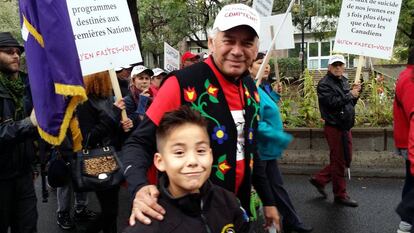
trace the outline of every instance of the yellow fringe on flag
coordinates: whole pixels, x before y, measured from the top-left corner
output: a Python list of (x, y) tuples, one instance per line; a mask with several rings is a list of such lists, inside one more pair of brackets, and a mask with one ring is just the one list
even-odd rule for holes
[(39, 133), (42, 138), (49, 143), (53, 145), (60, 145), (64, 138), (65, 138), (67, 129), (72, 118), (74, 110), (78, 104), (83, 102), (87, 99), (82, 96), (73, 96), (70, 101), (66, 109), (65, 115), (64, 116), (63, 121), (60, 127), (58, 136), (54, 136), (44, 131), (39, 127), (37, 127)]
[(77, 152), (81, 150), (82, 148), (82, 142), (83, 138), (80, 129), (78, 119), (75, 117), (74, 116), (70, 122), (70, 127), (73, 140), (73, 151)]
[(23, 16), (23, 22), (24, 26), (28, 29), (29, 32), (36, 40), (41, 46), (43, 49), (44, 47), (44, 41), (42, 35), (37, 31), (35, 27), (31, 24), (30, 23), (24, 15)]
[(79, 96), (86, 100), (87, 98), (85, 90), (83, 86), (76, 85), (72, 85), (66, 84), (55, 83), (55, 90), (56, 94), (58, 94), (68, 96)]

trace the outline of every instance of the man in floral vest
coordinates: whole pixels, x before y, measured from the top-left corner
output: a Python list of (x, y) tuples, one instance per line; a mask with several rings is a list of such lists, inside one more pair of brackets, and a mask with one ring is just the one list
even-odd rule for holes
[(238, 198), (251, 219), (255, 218), (250, 196), (252, 183), (257, 191), (264, 205), (264, 213), (267, 227), (274, 224), (279, 228), (279, 217), (265, 173), (263, 165), (256, 153), (256, 144), (255, 139), (259, 107), (259, 97), (254, 83), (248, 75), (248, 68), (256, 57), (258, 50), (258, 37), (260, 30), (260, 21), (258, 13), (248, 6), (241, 4), (232, 4), (222, 8), (215, 20), (211, 34), (209, 35), (208, 44), (211, 54), (209, 58), (204, 61), (170, 74), (159, 90), (157, 97), (147, 112), (143, 121), (126, 142), (124, 148), (124, 154), (125, 176), (134, 199), (130, 221), (131, 225), (135, 224), (135, 218), (146, 224), (150, 224), (150, 218), (162, 220), (165, 211), (157, 202), (158, 191), (156, 186), (147, 184), (146, 173), (153, 161), (153, 156), (156, 151), (155, 138), (156, 127), (165, 112), (175, 110), (181, 105), (188, 105), (202, 114), (209, 122), (208, 128), (214, 160), (210, 181), (234, 193)]

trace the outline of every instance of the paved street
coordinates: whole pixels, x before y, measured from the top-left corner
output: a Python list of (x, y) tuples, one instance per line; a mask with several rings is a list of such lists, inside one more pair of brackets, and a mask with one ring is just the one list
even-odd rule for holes
[[(315, 189), (307, 182), (308, 176), (300, 175), (285, 175), (285, 185), (289, 192), (298, 211), (306, 223), (312, 225), (315, 233), (395, 233), (399, 220), (394, 210), (399, 201), (403, 183), (403, 179), (393, 178), (353, 178), (349, 184), (349, 192), (352, 198), (358, 200), (360, 207), (356, 208), (343, 207), (332, 203), (334, 199), (330, 191), (328, 200), (321, 199)], [(81, 232), (84, 225), (78, 225), (78, 230), (66, 231), (61, 230), (56, 224), (56, 194), (50, 191), (49, 203), (41, 203), (41, 198), (39, 198), (38, 211), (39, 209), (39, 233)], [(125, 225), (127, 221), (128, 211), (128, 195), (125, 189), (121, 189), (120, 196), (120, 206), (119, 229), (121, 230)], [(90, 193), (90, 207), (95, 210), (99, 210), (94, 194)], [(38, 197), (40, 197), (40, 183), (38, 179), (37, 184)], [(327, 190), (331, 190), (330, 185)]]

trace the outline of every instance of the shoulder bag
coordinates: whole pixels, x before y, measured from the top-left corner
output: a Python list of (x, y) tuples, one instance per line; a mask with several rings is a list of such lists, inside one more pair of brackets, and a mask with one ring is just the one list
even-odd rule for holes
[[(72, 164), (72, 179), (75, 190), (80, 192), (97, 191), (108, 189), (118, 185), (123, 179), (122, 165), (115, 151), (114, 147), (110, 146), (99, 146), (93, 149), (88, 149), (87, 144), (84, 149), (78, 152)], [(88, 136), (87, 143), (89, 140), (89, 134)]]

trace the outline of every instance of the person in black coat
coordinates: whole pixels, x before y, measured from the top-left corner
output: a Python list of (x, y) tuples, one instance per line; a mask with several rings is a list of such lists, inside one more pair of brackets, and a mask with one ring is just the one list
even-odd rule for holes
[(154, 74), (152, 70), (142, 65), (138, 65), (133, 68), (131, 74), (131, 83), (129, 95), (124, 98), (127, 112), (129, 118), (133, 121), (134, 127), (137, 127), (143, 118), (145, 112), (151, 104), (154, 96), (150, 88), (150, 84), (151, 76)]
[(20, 65), (20, 56), (24, 49), (9, 32), (0, 32), (0, 149), (0, 185), (1, 189), (0, 196), (0, 233), (6, 233), (10, 227), (12, 232), (27, 233), (36, 232), (38, 215), (36, 205), (37, 201), (33, 183), (33, 171), (31, 166), (35, 156), (34, 141), (38, 136), (36, 128), (37, 122), (32, 107), (32, 99), (27, 75), (19, 71)]
[[(88, 98), (86, 102), (77, 107), (77, 115), (83, 138), (83, 148), (95, 148), (99, 146), (114, 146), (118, 152), (121, 147), (119, 140), (122, 131), (128, 131), (132, 126), (132, 121), (128, 119), (121, 121), (120, 117), (121, 109), (126, 108), (122, 99), (115, 102), (113, 100), (111, 83), (108, 72), (101, 72), (83, 77)], [(101, 213), (97, 220), (89, 226), (86, 232), (91, 233), (103, 231), (105, 233), (113, 233), (117, 232), (118, 196), (119, 186), (101, 191), (96, 191), (96, 195), (99, 201), (101, 208)]]
[(354, 108), (357, 102), (361, 89), (361, 84), (354, 84), (351, 89), (347, 78), (343, 76), (345, 68), (345, 58), (341, 55), (332, 55), (329, 60), (328, 72), (326, 76), (319, 81), (317, 89), (319, 104), (321, 115), (325, 122), (324, 131), (330, 150), (330, 164), (314, 175), (310, 179), (310, 183), (317, 188), (317, 190), (325, 199), (327, 195), (324, 188), (327, 183), (332, 182), (334, 197), (335, 202), (344, 206), (357, 207), (358, 203), (350, 198), (346, 190), (345, 169), (347, 166), (349, 169), (352, 158), (352, 136), (350, 130), (354, 125), (355, 117), (355, 112)]

